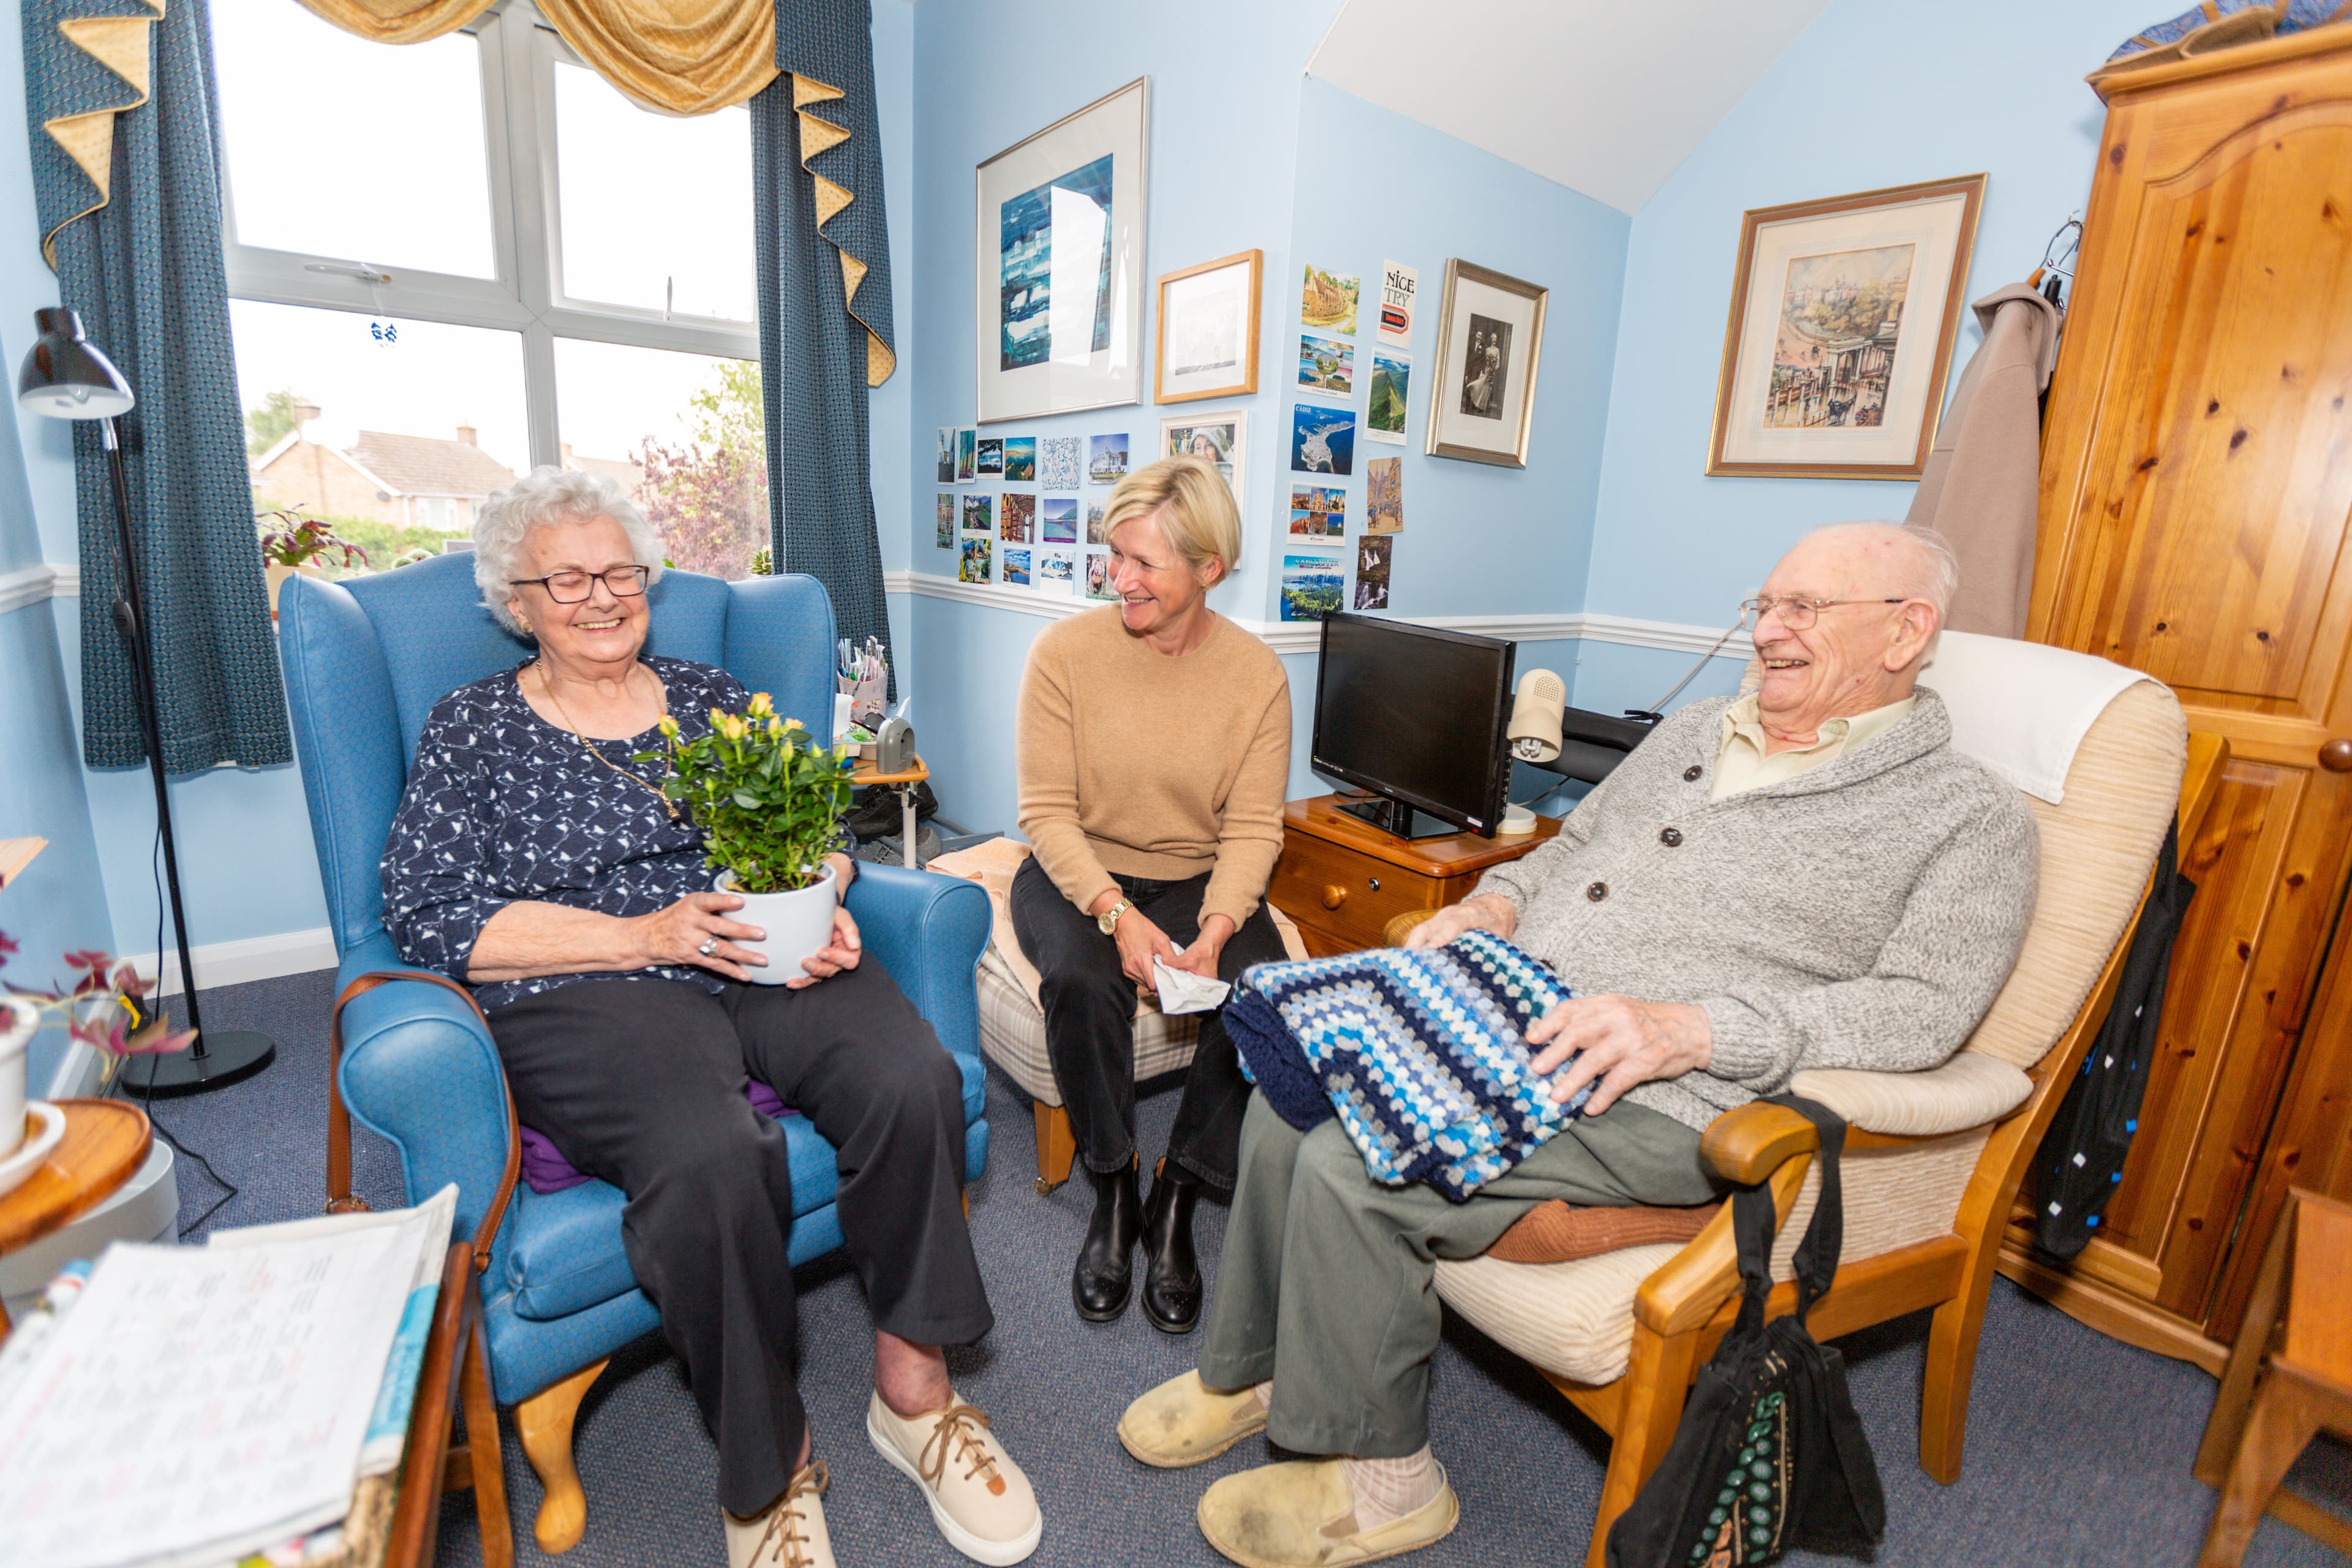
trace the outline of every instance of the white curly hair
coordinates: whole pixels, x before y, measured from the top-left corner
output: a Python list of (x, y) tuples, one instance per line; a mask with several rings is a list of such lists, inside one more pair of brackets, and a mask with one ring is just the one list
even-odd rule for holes
[(478, 508), (473, 528), (476, 583), (484, 595), (484, 605), (503, 627), (520, 637), (531, 635), (508, 606), (527, 536), (536, 528), (609, 517), (625, 530), (635, 562), (648, 568), (648, 584), (660, 579), (663, 570), (662, 544), (652, 525), (613, 478), (601, 474), (541, 465), (511, 486), (488, 496)]

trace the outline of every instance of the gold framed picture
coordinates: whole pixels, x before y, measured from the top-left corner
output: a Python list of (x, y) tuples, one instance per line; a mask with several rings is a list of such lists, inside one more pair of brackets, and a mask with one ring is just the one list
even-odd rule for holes
[(1933, 439), (1958, 322), (1986, 175), (1977, 174), (1748, 211), (1744, 216), (1706, 469), (1708, 475), (1901, 479), (1921, 476)]
[(1454, 258), (1447, 258), (1425, 444), (1427, 455), (1525, 468), (1549, 291), (1543, 287)]
[(1158, 284), (1155, 403), (1167, 404), (1254, 394), (1257, 388), (1263, 252), (1253, 249), (1160, 276)]

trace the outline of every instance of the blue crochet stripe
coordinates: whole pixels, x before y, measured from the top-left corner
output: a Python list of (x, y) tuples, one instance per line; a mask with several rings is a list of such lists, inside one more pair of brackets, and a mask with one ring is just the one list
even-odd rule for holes
[(1437, 950), (1391, 949), (1252, 967), (1240, 978), (1223, 1017), (1248, 1075), (1287, 1122), (1305, 1131), (1336, 1115), (1376, 1179), (1394, 1186), (1422, 1180), (1459, 1201), (1506, 1173), (1563, 1127), (1583, 1104), (1590, 1086), (1565, 1104), (1551, 1098), (1552, 1075), (1536, 1074), (1524, 1028), (1573, 992), (1546, 967), (1499, 936), (1475, 931)]

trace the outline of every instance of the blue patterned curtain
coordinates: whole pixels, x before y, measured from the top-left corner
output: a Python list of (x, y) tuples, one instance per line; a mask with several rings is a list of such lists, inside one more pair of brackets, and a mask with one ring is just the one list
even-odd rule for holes
[(889, 635), (871, 485), (867, 392), (895, 368), (887, 236), (874, 87), (869, 0), (779, 0), (776, 10), (778, 79), (752, 100), (756, 235), (772, 543), (778, 569), (812, 574), (831, 595), (839, 631), (855, 643), (870, 635), (887, 644)]
[[(205, 0), (23, 0), (22, 19), (33, 177), (46, 253), (58, 272), (62, 304), (79, 312), (89, 335), (129, 379), (139, 402), (121, 422), (135, 544), (160, 687), (159, 719), (166, 769), (183, 773), (229, 761), (250, 766), (291, 761), (290, 740), (255, 528), (229, 329), (222, 243), (218, 140)], [(127, 649), (109, 614), (118, 591), (110, 479), (95, 422), (74, 426), (80, 546), (84, 757), (92, 767), (129, 766), (145, 761)]]

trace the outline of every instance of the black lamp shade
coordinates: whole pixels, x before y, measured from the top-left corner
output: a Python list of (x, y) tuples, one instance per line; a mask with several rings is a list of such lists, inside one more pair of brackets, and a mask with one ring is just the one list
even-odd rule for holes
[(92, 419), (124, 415), (135, 405), (135, 397), (126, 380), (103, 353), (87, 340), (77, 312), (65, 308), (40, 309), (35, 313), (40, 335), (23, 362), (18, 379), (18, 400), (21, 407), (44, 416), (71, 420)]

